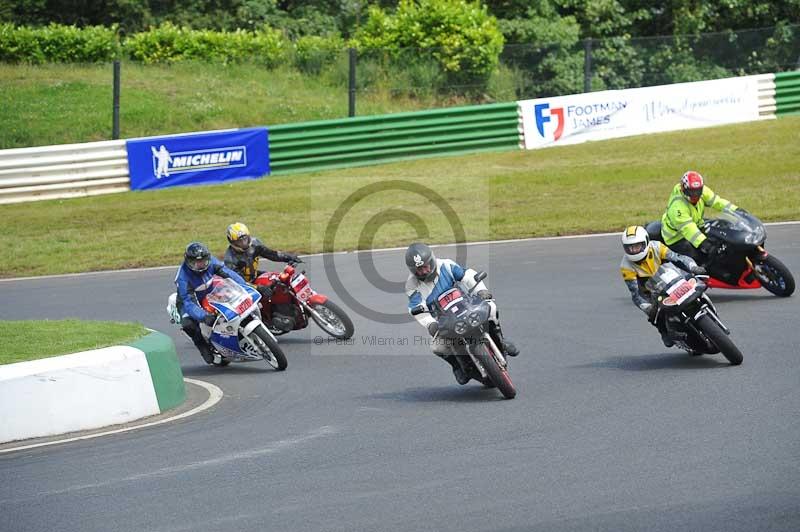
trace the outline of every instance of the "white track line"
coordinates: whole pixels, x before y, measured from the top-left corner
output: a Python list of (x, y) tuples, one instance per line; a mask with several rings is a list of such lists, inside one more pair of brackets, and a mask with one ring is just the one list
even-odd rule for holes
[(174, 416), (149, 423), (98, 433), (82, 436), (16, 447), (8, 449), (0, 449), (0, 454), (23, 450), (89, 439), (141, 429), (154, 426), (188, 417), (210, 408), (220, 401), (223, 396), (222, 390), (217, 386), (207, 382), (194, 379), (184, 378), (186, 382), (198, 385), (206, 389), (209, 393), (208, 399), (202, 404), (190, 410)]
[[(111, 270), (38, 276), (15, 278), (0, 278), (0, 283), (5, 282), (77, 277), (96, 275), (141, 272), (167, 270), (178, 270), (179, 264), (167, 266), (148, 267), (135, 269)], [(558, 236), (542, 237), (530, 237), (513, 239), (493, 240), (463, 243), (469, 247), (473, 245), (504, 244), (534, 241), (542, 241), (601, 237), (618, 235), (619, 231), (613, 232)], [(381, 248), (366, 250), (340, 251), (329, 253), (334, 255), (367, 253), (404, 250), (407, 246), (398, 247)], [(766, 226), (775, 226), (800, 224), (800, 220), (796, 221), (774, 222), (765, 223)], [(450, 244), (432, 244), (431, 247), (452, 247), (459, 244), (452, 243)], [(302, 257), (313, 257), (325, 255), (326, 253), (303, 254)]]

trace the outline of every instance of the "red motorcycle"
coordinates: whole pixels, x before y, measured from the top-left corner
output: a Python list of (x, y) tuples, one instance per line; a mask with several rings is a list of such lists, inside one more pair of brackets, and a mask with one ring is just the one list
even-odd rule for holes
[(299, 330), (308, 326), (310, 317), (330, 336), (337, 339), (349, 339), (354, 333), (353, 323), (346, 313), (324, 295), (316, 292), (311, 287), (304, 271), (297, 271), (295, 267), (298, 262), (292, 261), (285, 266), (282, 272), (267, 272), (258, 276), (255, 282), (255, 286), (266, 286), (271, 288), (272, 294), (268, 301), (264, 297), (260, 301), (262, 320), (274, 335), (282, 335), (294, 330)]

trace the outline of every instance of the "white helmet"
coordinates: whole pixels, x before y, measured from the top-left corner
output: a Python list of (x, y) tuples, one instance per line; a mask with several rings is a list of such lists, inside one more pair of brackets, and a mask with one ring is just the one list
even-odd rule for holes
[(621, 236), (621, 239), (624, 251), (626, 255), (631, 261), (638, 262), (645, 258), (647, 254), (649, 242), (649, 236), (645, 228), (641, 226), (628, 226)]

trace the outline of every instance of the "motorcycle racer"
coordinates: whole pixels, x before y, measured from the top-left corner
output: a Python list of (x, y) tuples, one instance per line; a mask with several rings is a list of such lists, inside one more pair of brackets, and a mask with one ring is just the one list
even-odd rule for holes
[(672, 262), (695, 275), (701, 275), (706, 273), (705, 269), (699, 266), (691, 257), (679, 254), (671, 250), (665, 245), (656, 241), (651, 241), (645, 228), (641, 226), (629, 226), (622, 232), (621, 239), (624, 253), (620, 267), (620, 271), (623, 279), (630, 292), (633, 303), (648, 316), (648, 320), (659, 329), (665, 346), (672, 347), (673, 343), (667, 334), (666, 327), (661, 319), (657, 324), (653, 322), (657, 308), (651, 301), (650, 294), (645, 285), (646, 281), (654, 275), (663, 262)]
[(675, 185), (668, 201), (668, 206), (662, 217), (662, 223), (661, 232), (664, 243), (671, 248), (681, 254), (688, 255), (697, 261), (703, 263), (713, 248), (698, 226), (703, 224), (704, 208), (708, 206), (720, 211), (737, 211), (737, 206), (719, 196), (705, 184), (701, 174), (690, 170), (683, 175), (680, 183)]
[[(271, 249), (263, 244), (261, 240), (252, 236), (247, 226), (239, 221), (228, 226), (226, 235), (229, 245), (224, 256), (224, 262), (227, 267), (237, 272), (249, 283), (253, 284), (258, 276), (263, 273), (258, 270), (259, 257), (263, 257), (276, 262), (300, 262), (296, 255)], [(267, 302), (271, 298), (271, 289), (266, 286), (255, 286)]]
[[(483, 282), (476, 283), (474, 279), (475, 270), (463, 267), (451, 259), (437, 259), (428, 245), (422, 243), (413, 243), (406, 249), (405, 261), (410, 273), (405, 285), (409, 312), (420, 304), (430, 308), (440, 295), (454, 286), (456, 282), (461, 282), (469, 289), (475, 288), (476, 294), (483, 299), (489, 301), (491, 307), (490, 322), (492, 326), (491, 336), (506, 356), (516, 356), (519, 351), (512, 343), (504, 338), (500, 327), (498, 310), (492, 296)], [(453, 373), (458, 383), (464, 385), (471, 379), (465, 374), (455, 357), (450, 346), (438, 339), (431, 344), (433, 353), (448, 362), (452, 367)], [(423, 313), (413, 316), (426, 329), (431, 336), (437, 335), (438, 321), (429, 313)]]
[(177, 288), (176, 306), (181, 317), (181, 327), (190, 337), (207, 364), (220, 363), (222, 359), (219, 354), (215, 354), (213, 349), (202, 333), (199, 323), (203, 322), (210, 326), (214, 324), (216, 318), (215, 314), (206, 312), (199, 304), (211, 290), (211, 280), (214, 275), (225, 278), (230, 278), (243, 286), (247, 285), (244, 279), (234, 271), (228, 268), (216, 258), (212, 257), (207, 247), (203, 243), (195, 241), (190, 243), (185, 250), (183, 262), (179, 268), (174, 281)]

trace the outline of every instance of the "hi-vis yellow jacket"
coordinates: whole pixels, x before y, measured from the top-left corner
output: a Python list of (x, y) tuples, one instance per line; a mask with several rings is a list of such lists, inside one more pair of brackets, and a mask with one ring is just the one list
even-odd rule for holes
[(667, 245), (671, 245), (684, 238), (696, 248), (707, 238), (697, 226), (703, 222), (703, 216), (705, 205), (720, 211), (734, 211), (738, 208), (729, 201), (720, 197), (707, 186), (704, 186), (701, 198), (695, 206), (691, 204), (682, 193), (680, 183), (673, 188), (666, 211), (662, 217), (662, 225), (661, 234), (664, 241)]

